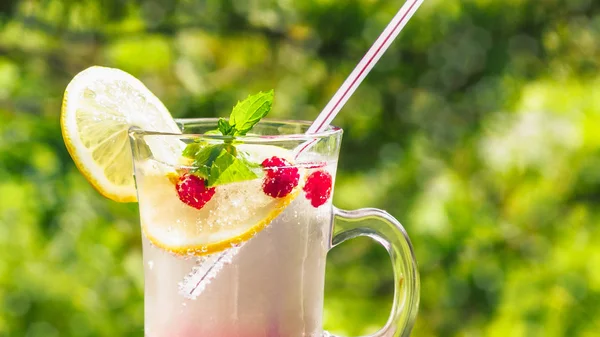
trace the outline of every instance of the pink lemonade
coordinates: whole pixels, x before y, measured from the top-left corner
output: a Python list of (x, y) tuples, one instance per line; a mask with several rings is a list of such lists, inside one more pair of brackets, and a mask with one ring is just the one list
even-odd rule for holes
[[(329, 110), (312, 124), (304, 121), (263, 120), (273, 105), (274, 91), (260, 92), (237, 103), (228, 118), (173, 119), (166, 107), (136, 78), (118, 69), (91, 66), (75, 76), (66, 88), (61, 113), (61, 130), (65, 144), (78, 169), (101, 194), (117, 202), (139, 202), (145, 276), (145, 337), (318, 337), (330, 335), (322, 330), (325, 264), (327, 251), (342, 242), (360, 236), (367, 236), (382, 244), (390, 255), (396, 288), (390, 317), (385, 326), (371, 337), (408, 337), (416, 318), (419, 300), (419, 277), (412, 245), (401, 223), (386, 211), (370, 208), (347, 211), (333, 207), (331, 202), (342, 133), (340, 128), (327, 126), (337, 111)], [(332, 107), (341, 107), (353, 89), (342, 86), (340, 99), (332, 100)], [(404, 21), (422, 0), (414, 0), (399, 18)], [(368, 56), (365, 68), (358, 69), (363, 76), (374, 57)], [(355, 87), (361, 77), (349, 82)]]
[[(327, 251), (330, 245), (331, 197), (315, 208), (307, 196), (307, 190), (299, 186), (293, 199), (265, 228), (240, 246), (227, 263), (221, 263), (220, 270), (199, 295), (182, 294), (182, 282), (200, 262), (197, 256), (175, 254), (153, 244), (144, 230), (143, 237), (145, 280), (145, 337), (182, 337), (225, 336), (230, 337), (321, 336), (325, 264)], [(264, 194), (264, 178), (225, 185), (217, 188), (214, 197), (204, 206), (213, 210), (205, 214), (181, 202), (172, 181), (160, 169), (162, 164), (151, 159), (136, 163), (136, 176), (142, 225), (147, 221), (169, 222), (173, 227), (190, 226), (205, 223), (205, 218), (217, 215), (220, 224), (235, 223), (240, 216), (253, 218), (246, 213), (257, 207), (247, 208), (247, 203), (266, 203), (273, 198)], [(300, 185), (304, 185), (310, 175), (318, 171), (334, 175), (336, 162), (322, 162), (319, 166), (297, 165), (302, 173)]]

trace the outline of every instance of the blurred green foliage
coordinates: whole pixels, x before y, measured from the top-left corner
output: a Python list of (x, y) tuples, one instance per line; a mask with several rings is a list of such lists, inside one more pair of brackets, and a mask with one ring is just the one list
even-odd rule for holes
[[(600, 103), (600, 2), (592, 0), (427, 0), (334, 122), (346, 130), (335, 197), (338, 207), (355, 208), (370, 206), (384, 208), (403, 221), (414, 243), (422, 278), (421, 309), (413, 336), (599, 336), (600, 328)], [(275, 88), (277, 96), (272, 118), (313, 119), (403, 2), (382, 0), (256, 0), (252, 1), (216, 0), (46, 0), (0, 1), (0, 336), (142, 336), (143, 314), (141, 251), (136, 204), (118, 204), (101, 198), (76, 170), (63, 145), (58, 120), (63, 89), (76, 73), (93, 64), (119, 67), (142, 79), (177, 117), (225, 116), (232, 103), (254, 91)], [(356, 335), (376, 330), (387, 319), (393, 283), (386, 251), (360, 238), (333, 251), (329, 258), (326, 305), (326, 328), (341, 334)]]

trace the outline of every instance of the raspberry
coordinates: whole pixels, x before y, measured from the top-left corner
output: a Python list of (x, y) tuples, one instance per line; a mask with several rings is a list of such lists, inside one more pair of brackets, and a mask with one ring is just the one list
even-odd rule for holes
[(215, 193), (215, 188), (207, 188), (205, 180), (194, 175), (188, 174), (184, 174), (179, 179), (176, 185), (176, 189), (180, 200), (186, 204), (197, 209), (201, 209), (212, 198)]
[(284, 159), (276, 156), (263, 160), (262, 165), (265, 169), (266, 173), (263, 182), (262, 186), (264, 193), (274, 198), (281, 198), (287, 196), (298, 184), (300, 175), (299, 174), (298, 168), (290, 166), (292, 165)]
[(328, 172), (324, 171), (316, 171), (310, 174), (303, 189), (306, 193), (305, 195), (307, 199), (311, 201), (311, 205), (316, 208), (322, 205), (330, 198), (332, 190), (332, 176)]

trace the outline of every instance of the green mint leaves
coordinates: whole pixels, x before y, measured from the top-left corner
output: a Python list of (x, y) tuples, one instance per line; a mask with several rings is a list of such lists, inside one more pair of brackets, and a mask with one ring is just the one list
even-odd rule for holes
[(259, 94), (251, 95), (243, 101), (237, 103), (232, 112), (228, 121), (224, 119), (220, 119), (218, 123), (218, 130), (224, 135), (230, 135), (234, 136), (245, 135), (248, 131), (265, 116), (266, 116), (271, 109), (274, 98), (274, 94), (273, 89), (265, 93), (261, 92), (257, 93)]
[(222, 118), (220, 118), (218, 122), (218, 131), (223, 135), (232, 135), (235, 133), (235, 129), (230, 125), (228, 121)]
[(253, 170), (261, 165), (249, 161), (244, 153), (236, 148), (233, 142), (234, 136), (243, 136), (270, 111), (274, 97), (273, 89), (265, 93), (259, 92), (236, 104), (230, 116), (229, 121), (222, 118), (218, 121), (218, 130), (216, 134), (221, 134), (225, 136), (232, 136), (231, 139), (224, 140), (218, 144), (208, 144), (204, 141), (196, 141), (187, 145), (183, 151), (182, 156), (193, 159), (193, 168), (192, 173), (204, 178), (208, 187), (242, 181), (255, 179), (259, 177)]
[(258, 178), (258, 175), (252, 171), (248, 162), (244, 161), (243, 157), (237, 157), (226, 151), (221, 151), (219, 155), (215, 160), (211, 166), (207, 184), (210, 186), (218, 185), (241, 181), (250, 180)]
[[(227, 143), (212, 145), (196, 146), (200, 143), (191, 143), (184, 151), (187, 157), (194, 159), (193, 165), (195, 169), (193, 173), (207, 180), (206, 185), (210, 187), (212, 186), (253, 179), (259, 177), (252, 169), (254, 166), (245, 159), (232, 144)], [(196, 152), (194, 152), (190, 149), (196, 149)], [(194, 153), (192, 157), (188, 155)]]

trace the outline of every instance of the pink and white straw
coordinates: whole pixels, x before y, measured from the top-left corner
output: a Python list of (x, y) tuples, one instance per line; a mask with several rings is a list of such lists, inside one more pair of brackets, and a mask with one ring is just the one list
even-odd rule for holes
[[(307, 131), (308, 134), (320, 132), (324, 131), (364, 79), (398, 35), (403, 28), (420, 6), (424, 0), (407, 0), (355, 68), (312, 124)], [(305, 145), (299, 152), (301, 152), (309, 145)]]

